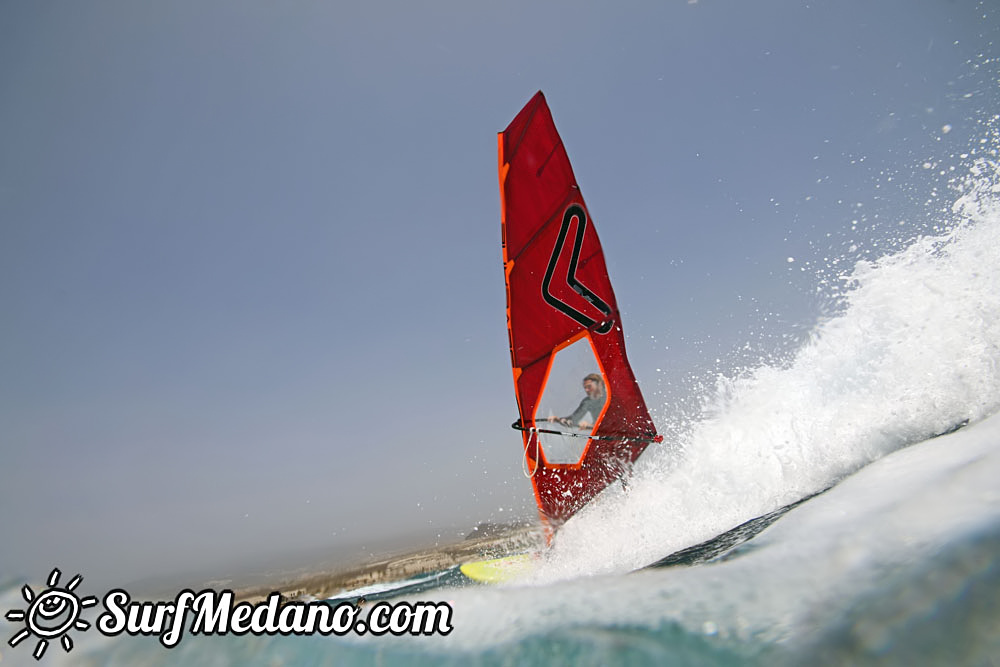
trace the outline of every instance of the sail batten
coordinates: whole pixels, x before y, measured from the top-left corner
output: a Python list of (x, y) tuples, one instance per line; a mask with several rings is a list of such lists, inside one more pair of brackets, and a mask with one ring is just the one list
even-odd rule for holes
[[(561, 524), (610, 484), (621, 478), (651, 441), (659, 440), (626, 356), (620, 315), (593, 219), (583, 199), (564, 146), (541, 91), (529, 101), (498, 139), (503, 259), (507, 294), (507, 320), (514, 382), (524, 449), (541, 516), (551, 527)], [(575, 387), (582, 395), (581, 380), (589, 398), (579, 404), (590, 419), (571, 420), (561, 416), (560, 421), (583, 432), (565, 434), (563, 440), (587, 440), (580, 454), (557, 453), (559, 432), (536, 427), (536, 420), (546, 425), (548, 415), (537, 414), (542, 406), (551, 412), (561, 394), (563, 403)], [(580, 360), (582, 370), (577, 377), (565, 374), (569, 357)], [(549, 440), (541, 442), (543, 432)]]

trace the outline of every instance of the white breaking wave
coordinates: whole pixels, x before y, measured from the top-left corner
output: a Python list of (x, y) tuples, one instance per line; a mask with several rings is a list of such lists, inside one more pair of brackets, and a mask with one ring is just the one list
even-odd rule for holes
[(1000, 409), (1000, 166), (993, 156), (975, 160), (965, 181), (953, 185), (958, 194), (949, 219), (940, 221), (945, 233), (920, 238), (902, 250), (873, 261), (860, 261), (841, 279), (847, 283), (841, 313), (820, 323), (790, 363), (779, 367), (763, 366), (735, 377), (721, 377), (705, 415), (674, 447), (650, 448), (637, 465), (635, 479), (626, 493), (616, 485), (562, 527), (538, 576), (540, 581), (636, 569), (678, 549), (697, 544), (745, 521), (826, 488), (870, 462), (904, 446), (943, 432), (958, 424), (980, 420)]
[[(657, 630), (675, 624), (694, 634), (743, 641), (755, 639), (784, 645), (790, 665), (816, 662), (816, 655), (826, 655), (826, 664), (856, 664), (869, 653), (884, 659), (886, 647), (901, 636), (907, 639), (894, 649), (920, 663), (922, 650), (914, 638), (936, 624), (946, 636), (956, 636), (970, 619), (960, 613), (945, 614), (946, 601), (961, 596), (969, 581), (991, 571), (996, 540), (982, 542), (980, 538), (996, 534), (1000, 497), (994, 481), (1000, 468), (1000, 414), (956, 433), (928, 441), (881, 459), (827, 493), (791, 511), (753, 541), (753, 548), (730, 560), (699, 566), (645, 570), (627, 575), (603, 576), (531, 586), (472, 588), (453, 592), (456, 617), (463, 620), (446, 640), (450, 649), (476, 649), (533, 636), (612, 626)], [(965, 656), (974, 655), (999, 638), (994, 605), (975, 623), (984, 627), (972, 634), (977, 646), (963, 646)], [(978, 664), (975, 660), (956, 658), (953, 644), (942, 650), (952, 662)], [(587, 635), (596, 647), (602, 643), (600, 630)], [(977, 593), (990, 603), (991, 588)]]

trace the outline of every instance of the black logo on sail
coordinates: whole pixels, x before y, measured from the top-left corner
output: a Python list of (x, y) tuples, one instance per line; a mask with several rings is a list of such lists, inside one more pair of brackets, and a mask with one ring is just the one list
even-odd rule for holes
[[(598, 322), (551, 294), (550, 286), (557, 262), (563, 250), (573, 219), (578, 220), (570, 261), (566, 277), (567, 285), (607, 317), (611, 316), (611, 308), (599, 297), (579, 281), (576, 276), (580, 253), (588, 221), (586, 210), (580, 204), (571, 204), (564, 213), (558, 236), (543, 279), (542, 290), (544, 301), (588, 329)], [(597, 333), (606, 334), (611, 330), (613, 322), (609, 319), (594, 329)]]

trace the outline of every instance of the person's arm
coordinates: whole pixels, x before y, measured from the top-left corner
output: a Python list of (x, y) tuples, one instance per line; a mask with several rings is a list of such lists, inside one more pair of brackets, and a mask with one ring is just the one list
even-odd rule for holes
[(574, 412), (567, 417), (560, 419), (561, 423), (570, 426), (574, 426), (580, 424), (580, 421), (587, 412), (588, 410), (588, 399), (586, 396), (580, 403)]

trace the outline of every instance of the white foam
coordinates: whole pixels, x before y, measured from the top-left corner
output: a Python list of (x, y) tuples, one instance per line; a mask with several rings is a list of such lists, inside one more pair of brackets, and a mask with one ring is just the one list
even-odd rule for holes
[[(469, 650), (580, 627), (636, 627), (655, 631), (673, 623), (690, 632), (740, 641), (754, 640), (782, 645), (793, 654), (833, 638), (845, 622), (863, 650), (879, 650), (878, 641), (907, 629), (909, 622), (922, 618), (943, 598), (959, 595), (968, 578), (993, 563), (993, 550), (981, 549), (957, 571), (939, 572), (936, 581), (927, 580), (926, 570), (939, 571), (935, 561), (946, 544), (965, 544), (976, 550), (974, 537), (1000, 520), (1000, 495), (994, 482), (1000, 471), (1000, 415), (981, 423), (886, 456), (828, 492), (795, 509), (755, 539), (752, 548), (738, 557), (701, 566), (645, 570), (627, 575), (601, 576), (507, 588), (482, 588), (454, 591), (452, 603), (461, 622), (447, 639), (449, 649)], [(864, 609), (865, 600), (878, 599), (887, 609)], [(864, 623), (852, 623), (861, 612)]]
[(847, 284), (840, 313), (818, 324), (807, 342), (786, 366), (764, 365), (735, 377), (721, 377), (704, 415), (674, 447), (646, 450), (628, 493), (614, 486), (563, 526), (538, 576), (540, 581), (636, 569), (676, 550), (701, 542), (743, 522), (835, 484), (838, 480), (888, 453), (941, 432), (965, 420), (975, 422), (1000, 409), (1000, 172), (995, 161), (980, 159), (974, 163), (948, 218), (938, 224), (949, 231), (917, 239), (904, 249), (871, 262), (860, 261), (843, 279)]

